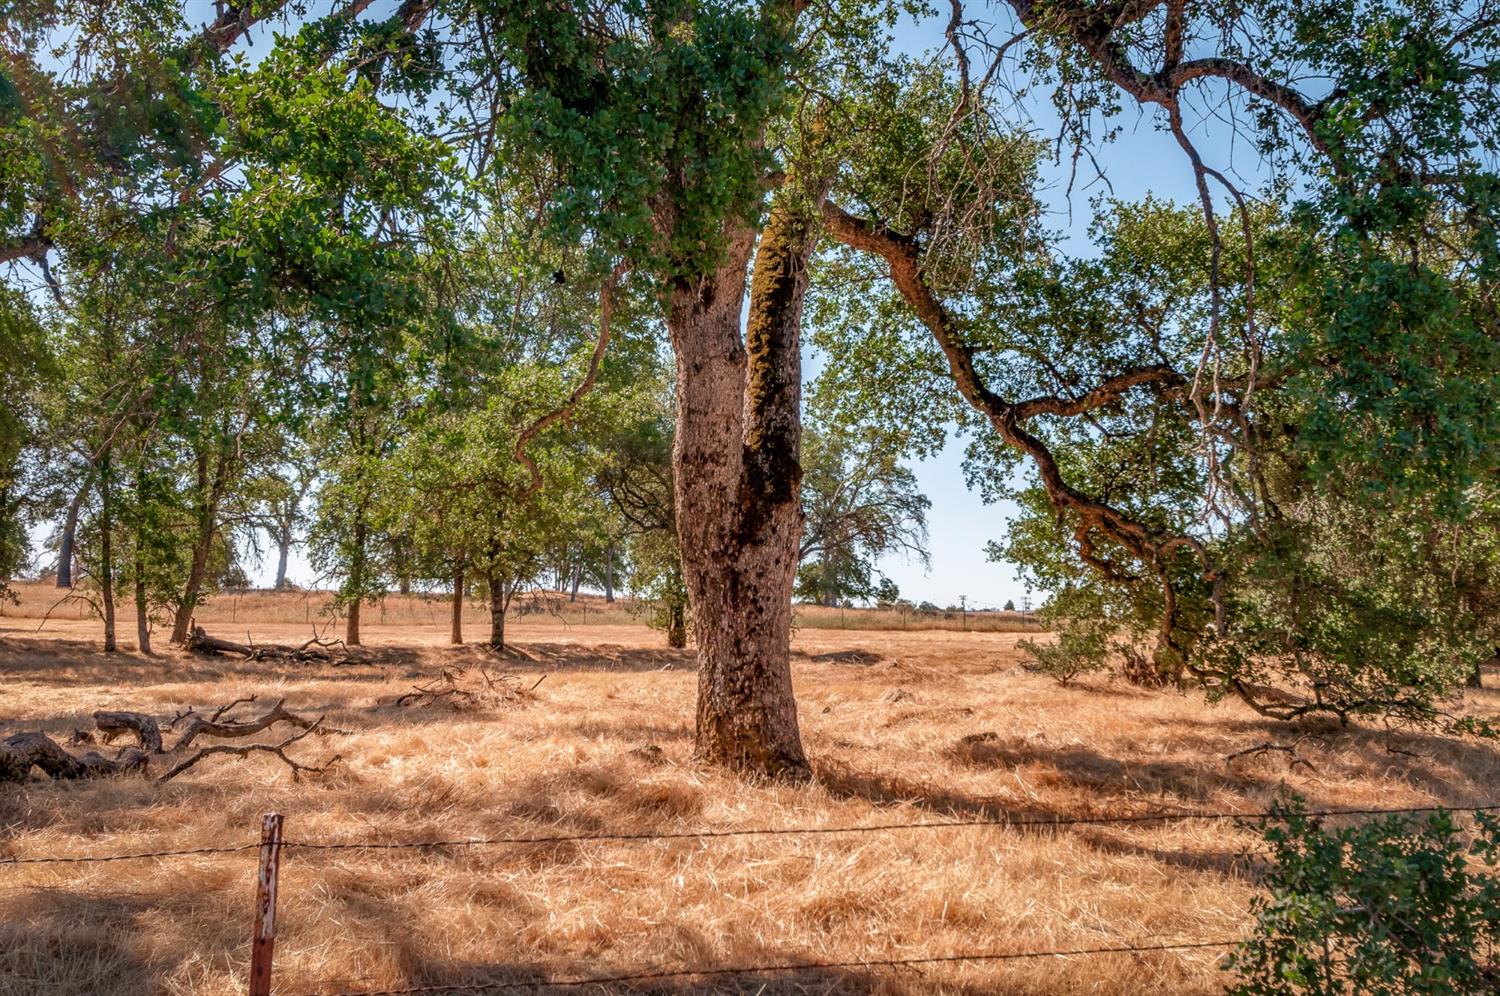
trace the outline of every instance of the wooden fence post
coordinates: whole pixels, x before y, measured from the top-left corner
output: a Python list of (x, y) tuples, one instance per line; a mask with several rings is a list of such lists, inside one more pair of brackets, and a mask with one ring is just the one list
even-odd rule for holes
[(282, 843), (283, 817), (278, 813), (268, 813), (263, 816), (259, 862), (248, 996), (271, 996), (272, 960), (276, 929), (276, 908), (280, 852)]

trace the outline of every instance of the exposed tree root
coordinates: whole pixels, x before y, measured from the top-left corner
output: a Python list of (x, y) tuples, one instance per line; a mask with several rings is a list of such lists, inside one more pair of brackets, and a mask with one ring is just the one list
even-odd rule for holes
[[(135, 773), (147, 776), (150, 759), (155, 755), (171, 755), (179, 758), (167, 772), (155, 780), (159, 783), (172, 779), (209, 756), (228, 753), (242, 758), (258, 751), (271, 754), (289, 765), (294, 778), (324, 770), (337, 756), (317, 767), (300, 763), (284, 753), (286, 748), (313, 733), (348, 735), (345, 731), (323, 726), (322, 716), (311, 720), (288, 711), (280, 699), (262, 715), (248, 719), (226, 718), (236, 707), (256, 701), (256, 695), (224, 704), (206, 715), (192, 709), (178, 713), (166, 727), (172, 730), (185, 723), (183, 731), (169, 752), (163, 748), (162, 727), (153, 717), (142, 713), (100, 710), (93, 714), (99, 737), (77, 728), (67, 740), (72, 746), (107, 741), (123, 733), (133, 734), (138, 744), (121, 749), (112, 760), (93, 750), (79, 757), (41, 732), (21, 732), (0, 742), (0, 784), (26, 782), (34, 766), (53, 779), (77, 779)], [(302, 731), (276, 744), (215, 745), (184, 755), (199, 737), (236, 738), (249, 736), (283, 723)]]

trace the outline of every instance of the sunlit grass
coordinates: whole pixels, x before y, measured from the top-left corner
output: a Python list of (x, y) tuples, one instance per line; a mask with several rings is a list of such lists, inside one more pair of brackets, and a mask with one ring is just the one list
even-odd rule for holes
[[(477, 647), (445, 648), (447, 616), (424, 622), (416, 599), (405, 622), (367, 616), (366, 644), (380, 666), (337, 668), (98, 653), (96, 620), (57, 619), (35, 635), (36, 619), (0, 618), (0, 730), (42, 729), (62, 737), (100, 708), (139, 708), (162, 715), (255, 693), (354, 732), (350, 737), (299, 744), (308, 760), (344, 755), (330, 776), (295, 782), (272, 760), (211, 760), (162, 788), (137, 779), (0, 790), (0, 854), (74, 854), (200, 846), (255, 840), (262, 811), (283, 811), (289, 839), (338, 841), (918, 822), (952, 814), (1041, 818), (1206, 809), (1256, 811), (1293, 789), (1319, 807), (1488, 802), (1500, 771), (1489, 746), (1362, 728), (1300, 745), (1315, 772), (1276, 756), (1224, 763), (1232, 751), (1290, 734), (1238, 707), (1089, 679), (1068, 690), (1017, 668), (1016, 633), (798, 631), (793, 664), (805, 741), (819, 779), (809, 788), (745, 783), (692, 762), (693, 661), (637, 622), (588, 623), (543, 615), (518, 617), (510, 631), (518, 651), (503, 660)], [(1256, 834), (1229, 822), (1020, 830), (995, 827), (860, 834), (370, 852), (287, 852), (275, 970), (279, 992), (295, 993), (585, 975), (638, 969), (1079, 947), (1234, 936), (1246, 930), (1255, 874)], [(156, 862), (0, 867), (0, 994), (243, 993), (253, 890), (253, 853)], [(931, 966), (916, 972), (807, 973), (613, 992), (1194, 993), (1221, 988), (1215, 951)], [(543, 680), (532, 700), (482, 713), (378, 704), (449, 665), (468, 663)], [(231, 624), (222, 598), (213, 605), (210, 630), (262, 641), (293, 638), (306, 629), (297, 595), (244, 599)], [(1493, 711), (1494, 692), (1474, 700)]]

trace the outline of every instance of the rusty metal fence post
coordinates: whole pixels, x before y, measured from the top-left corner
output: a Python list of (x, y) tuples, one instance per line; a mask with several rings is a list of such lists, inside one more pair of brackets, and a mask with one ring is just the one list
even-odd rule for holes
[(282, 841), (283, 817), (278, 813), (268, 813), (263, 816), (258, 872), (248, 996), (271, 996), (272, 959), (276, 930), (276, 913), (279, 864)]

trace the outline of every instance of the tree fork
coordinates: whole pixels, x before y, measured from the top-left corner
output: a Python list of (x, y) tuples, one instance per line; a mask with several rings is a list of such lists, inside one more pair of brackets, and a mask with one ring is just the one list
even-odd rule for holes
[(755, 256), (748, 325), (741, 339), (740, 310), (753, 233), (734, 232), (726, 259), (711, 275), (673, 290), (669, 318), (678, 369), (678, 430), (673, 452), (684, 578), (692, 601), (699, 651), (699, 686), (694, 752), (701, 760), (750, 774), (798, 780), (811, 776), (800, 738), (789, 661), (792, 591), (800, 539), (800, 320), (815, 229), (804, 217), (780, 207), (772, 213)]

